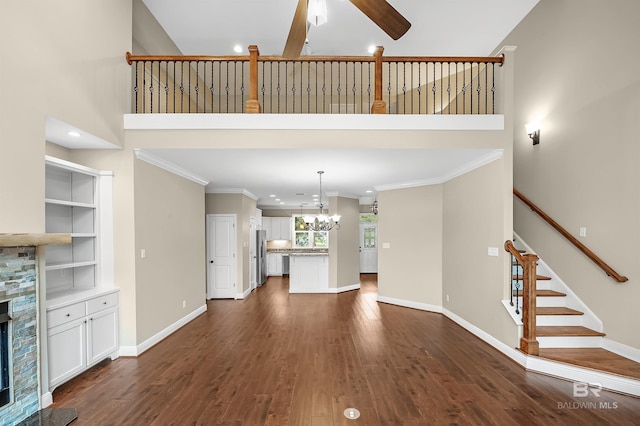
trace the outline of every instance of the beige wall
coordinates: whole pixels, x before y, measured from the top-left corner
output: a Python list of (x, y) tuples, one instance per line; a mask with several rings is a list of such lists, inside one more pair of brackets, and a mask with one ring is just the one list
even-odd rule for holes
[(359, 284), (359, 200), (335, 196), (329, 198), (329, 215), (340, 214), (340, 229), (330, 231), (329, 243), (329, 288), (335, 288), (345, 287)]
[[(617, 284), (518, 201), (514, 202), (516, 231), (601, 319), (608, 338), (640, 349), (640, 313), (636, 303), (640, 298), (640, 264), (637, 260), (637, 241), (640, 236), (640, 198), (638, 194), (640, 146), (637, 134), (640, 106), (640, 56), (636, 54), (640, 40), (636, 19), (640, 14), (640, 2), (629, 0), (606, 2), (591, 0), (542, 0), (504, 42), (517, 45), (516, 80), (516, 111), (514, 137), (514, 186), (538, 205), (572, 234), (578, 236), (580, 227), (587, 227), (587, 235), (579, 239), (620, 273), (629, 277), (629, 283)], [(543, 125), (540, 144), (534, 147), (524, 131), (524, 124), (538, 119)]]
[[(510, 257), (506, 254), (503, 248), (505, 240), (511, 235), (504, 235), (503, 226), (505, 219), (504, 199), (503, 195), (505, 158), (502, 158), (444, 184), (443, 197), (443, 278), (442, 298), (444, 308), (474, 325), (512, 347), (516, 347), (518, 342), (518, 334), (513, 321), (500, 302), (508, 296), (509, 281), (505, 279), (505, 271), (509, 270)], [(499, 257), (488, 256), (488, 247), (498, 248)]]
[[(137, 315), (136, 330), (138, 344), (143, 342), (205, 304), (206, 281), (205, 276), (206, 261), (203, 248), (205, 244), (204, 195), (203, 186), (139, 160), (134, 161), (135, 200), (136, 310)], [(140, 254), (144, 248), (147, 257), (142, 258)]]
[[(3, 1), (0, 17), (0, 56), (8, 61), (0, 68), (0, 92), (4, 101), (0, 104), (0, 193), (3, 200), (20, 200), (21, 209), (0, 208), (0, 232), (44, 232), (44, 146), (45, 117), (49, 114), (113, 143), (122, 143), (122, 114), (128, 110), (130, 80), (129, 69), (124, 59), (124, 52), (131, 49), (131, 1), (93, 0), (90, 7), (82, 0), (44, 2), (22, 1)], [(20, 176), (20, 185), (15, 185), (16, 176)]]
[[(441, 306), (443, 278), (442, 273), (442, 249), (443, 231), (442, 226), (443, 216), (442, 184), (401, 189), (382, 191), (378, 193), (379, 212), (378, 223), (379, 248), (378, 253), (378, 284), (380, 296), (436, 306)], [(383, 248), (386, 243), (390, 248)]]

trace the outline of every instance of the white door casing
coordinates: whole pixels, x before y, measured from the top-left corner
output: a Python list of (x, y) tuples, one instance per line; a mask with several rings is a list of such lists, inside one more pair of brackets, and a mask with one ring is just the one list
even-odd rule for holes
[(360, 273), (378, 273), (378, 246), (377, 223), (360, 223), (360, 235), (359, 239), (360, 253)]
[(206, 216), (207, 231), (207, 298), (235, 298), (236, 294), (236, 215), (225, 215), (211, 214)]
[(257, 288), (257, 249), (256, 232), (257, 228), (256, 223), (256, 218), (250, 216), (250, 226), (249, 247), (250, 269), (250, 290), (252, 291)]

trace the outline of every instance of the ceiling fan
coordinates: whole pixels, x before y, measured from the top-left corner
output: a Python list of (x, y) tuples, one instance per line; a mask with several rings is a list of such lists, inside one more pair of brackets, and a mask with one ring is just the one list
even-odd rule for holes
[[(403, 36), (409, 29), (411, 25), (398, 11), (385, 0), (348, 0), (377, 25), (394, 40), (396, 40)], [(299, 57), (305, 42), (308, 28), (307, 23), (308, 4), (309, 0), (298, 0), (298, 4), (295, 12), (290, 30), (282, 56), (288, 59), (293, 59)]]

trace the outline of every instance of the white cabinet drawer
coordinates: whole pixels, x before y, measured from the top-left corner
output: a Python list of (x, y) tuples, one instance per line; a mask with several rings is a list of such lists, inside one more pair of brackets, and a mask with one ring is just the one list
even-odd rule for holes
[(110, 294), (104, 295), (87, 301), (87, 315), (90, 315), (101, 310), (112, 307), (116, 306), (118, 303), (118, 298), (117, 293), (112, 293)]
[(47, 312), (47, 323), (48, 329), (85, 316), (85, 302), (70, 305), (56, 309)]

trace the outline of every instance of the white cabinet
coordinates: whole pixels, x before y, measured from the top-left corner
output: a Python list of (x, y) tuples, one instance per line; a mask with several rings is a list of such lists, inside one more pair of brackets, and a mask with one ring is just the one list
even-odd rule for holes
[(266, 230), (266, 239), (269, 240), (273, 240), (272, 235), (272, 218), (270, 217), (262, 217), (262, 230)]
[(296, 255), (292, 253), (290, 256), (290, 293), (329, 293), (328, 264), (328, 255)]
[[(72, 238), (71, 244), (63, 245), (51, 245), (46, 247), (46, 272), (47, 294), (76, 289), (83, 290), (104, 286), (112, 287), (113, 254), (112, 245), (108, 244), (112, 241), (111, 186), (112, 174), (102, 172), (52, 157), (46, 157), (45, 176), (45, 230), (49, 233), (70, 233)], [(102, 234), (107, 234), (104, 239)]]
[(283, 276), (282, 263), (282, 253), (267, 253), (267, 271), (269, 276)]
[(291, 217), (263, 217), (263, 227), (267, 232), (267, 240), (291, 240)]
[(49, 385), (51, 390), (68, 380), (108, 357), (114, 359), (118, 357), (118, 294), (116, 289), (110, 292), (89, 296), (84, 299), (59, 303), (47, 311), (48, 357)]

